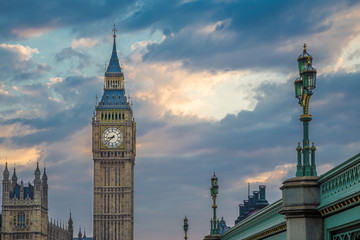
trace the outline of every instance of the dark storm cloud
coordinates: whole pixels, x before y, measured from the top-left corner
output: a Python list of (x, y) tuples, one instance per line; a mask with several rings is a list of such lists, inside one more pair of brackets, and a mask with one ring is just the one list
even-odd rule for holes
[(55, 60), (58, 62), (62, 62), (66, 60), (69, 60), (75, 63), (77, 69), (81, 69), (86, 66), (90, 64), (89, 62), (90, 56), (87, 54), (76, 50), (70, 47), (69, 48), (65, 48), (63, 49), (59, 52), (55, 54)]
[[(301, 44), (308, 40), (308, 36), (329, 30), (333, 25), (333, 21), (323, 21), (341, 10), (350, 9), (355, 2), (321, 1), (304, 1), (298, 2), (292, 1), (192, 1), (180, 4), (180, 1), (145, 1), (142, 7), (121, 23), (121, 27), (128, 31), (149, 28), (162, 30), (167, 37), (163, 42), (148, 44), (148, 52), (143, 58), (148, 61), (160, 61), (173, 60), (190, 61), (191, 66), (210, 69), (229, 69), (264, 67), (270, 67), (281, 68), (288, 67), (289, 57), (301, 51)], [(286, 39), (296, 38), (300, 36), (299, 48), (290, 52), (277, 52), (276, 49), (282, 47)], [(217, 24), (213, 32), (205, 34), (198, 33), (208, 24)], [(317, 56), (322, 60), (332, 56), (326, 51), (318, 51), (322, 54)], [(326, 44), (323, 50), (329, 50)], [(224, 21), (229, 23), (224, 25)]]
[(20, 83), (35, 79), (41, 77), (45, 73), (50, 72), (51, 68), (49, 65), (44, 63), (42, 64), (37, 63), (32, 60), (31, 57), (25, 58), (18, 52), (11, 51), (0, 47), (0, 72), (2, 73), (0, 79), (2, 84), (7, 83), (7, 84), (16, 85)]
[[(45, 84), (30, 85), (19, 89), (30, 94), (19, 96), (12, 104), (22, 104), (27, 110), (32, 108), (40, 110), (48, 116), (45, 118), (15, 118), (7, 120), (1, 120), (1, 124), (8, 124), (19, 123), (40, 131), (21, 137), (12, 137), (8, 138), (15, 144), (21, 147), (25, 147), (37, 145), (44, 143), (51, 143), (63, 140), (75, 132), (83, 128), (89, 124), (95, 104), (95, 97), (97, 89), (99, 89), (99, 83), (95, 77), (87, 77), (73, 76), (67, 78), (62, 82), (56, 83), (50, 88)], [(64, 101), (58, 102), (49, 100), (52, 94), (52, 90), (60, 96)]]
[(60, 51), (61, 52), (56, 53), (55, 58), (55, 60), (59, 62), (68, 59), (73, 58), (77, 58), (77, 61), (83, 61), (89, 58), (90, 57), (85, 54), (75, 50), (69, 47), (70, 48), (65, 48)]
[[(119, 12), (126, 13), (135, 1), (130, 0), (112, 1), (85, 1), (81, 0), (47, 1), (37, 0), (33, 1), (19, 0), (13, 1), (1, 1), (0, 6), (0, 13), (2, 21), (0, 21), (0, 39), (7, 39), (15, 37), (18, 34), (13, 31), (16, 30), (22, 34), (26, 34), (26, 30), (33, 29), (50, 29), (69, 26), (72, 27), (88, 25), (107, 19), (107, 21), (114, 22)], [(91, 34), (95, 34), (94, 28)]]

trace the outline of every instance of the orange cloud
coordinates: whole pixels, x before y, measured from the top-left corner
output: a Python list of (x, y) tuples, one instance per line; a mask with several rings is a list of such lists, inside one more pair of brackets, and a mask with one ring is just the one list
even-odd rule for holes
[(135, 94), (136, 98), (153, 103), (157, 107), (158, 115), (162, 116), (168, 112), (175, 115), (199, 116), (197, 117), (219, 120), (229, 113), (236, 113), (242, 110), (253, 110), (256, 105), (256, 94), (255, 90), (262, 82), (279, 82), (288, 80), (286, 76), (276, 73), (272, 73), (257, 71), (217, 71), (211, 72), (206, 70), (193, 72), (183, 67), (181, 63), (177, 62), (169, 63), (162, 63), (152, 64), (140, 63), (135, 66), (129, 66), (129, 72), (132, 72), (127, 77), (130, 81), (134, 81), (138, 85)]
[[(63, 154), (63, 151), (66, 150), (66, 152), (70, 152), (73, 154), (65, 155), (68, 157), (72, 159), (83, 159), (83, 155), (88, 155), (90, 160), (92, 159), (91, 152), (92, 154), (91, 143), (91, 128), (90, 126), (86, 126), (86, 127), (80, 130), (75, 132), (68, 138), (64, 140), (47, 145), (44, 153), (46, 156), (47, 152), (49, 152), (61, 154)], [(64, 159), (64, 161), (71, 160), (69, 159)]]
[(33, 53), (39, 53), (38, 49), (36, 48), (32, 48), (28, 46), (24, 46), (20, 44), (14, 44), (16, 45), (2, 43), (0, 46), (1, 48), (5, 49), (14, 53), (18, 56), (20, 60), (25, 61), (29, 60), (32, 56)]
[(4, 144), (0, 145), (0, 151), (3, 162), (5, 158), (7, 158), (7, 162), (9, 166), (14, 166), (12, 165), (21, 166), (25, 166), (33, 164), (40, 158), (41, 147), (39, 146), (27, 148), (15, 148), (15, 146), (9, 146), (9, 144)]
[[(290, 169), (294, 168), (296, 164), (283, 164), (285, 165), (276, 166), (274, 170), (261, 173), (253, 177), (246, 177), (245, 179), (245, 182), (250, 183), (261, 183), (274, 182), (279, 182), (282, 178), (286, 177)], [(240, 181), (243, 183), (244, 181)]]
[(72, 44), (71, 45), (73, 49), (80, 47), (91, 47), (97, 43), (98, 41), (98, 40), (90, 38), (79, 38), (81, 39), (76, 39), (72, 40)]
[(37, 130), (30, 127), (30, 126), (19, 124), (21, 123), (13, 123), (15, 124), (5, 125), (0, 125), (0, 137), (15, 137), (24, 136), (37, 132)]
[(31, 37), (40, 36), (46, 32), (47, 32), (53, 29), (49, 27), (45, 27), (41, 28), (22, 28), (14, 29), (13, 28), (12, 33), (20, 37), (24, 37), (26, 38)]

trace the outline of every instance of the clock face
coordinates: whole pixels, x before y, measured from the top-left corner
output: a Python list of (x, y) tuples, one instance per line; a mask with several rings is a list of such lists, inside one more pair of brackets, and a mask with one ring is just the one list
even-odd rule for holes
[(114, 148), (119, 146), (122, 142), (123, 140), (122, 131), (115, 127), (110, 127), (106, 129), (105, 130), (102, 135), (102, 141), (104, 145), (110, 148)]

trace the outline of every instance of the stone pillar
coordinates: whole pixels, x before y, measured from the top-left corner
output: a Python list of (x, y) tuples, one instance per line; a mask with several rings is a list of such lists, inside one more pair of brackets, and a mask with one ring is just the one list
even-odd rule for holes
[(287, 240), (314, 240), (323, 239), (323, 220), (320, 214), (316, 209), (320, 203), (320, 187), (317, 181), (320, 178), (316, 176), (305, 176), (301, 177), (295, 177), (284, 181), (281, 188), (282, 192), (283, 206), (279, 214), (284, 214), (287, 222)]

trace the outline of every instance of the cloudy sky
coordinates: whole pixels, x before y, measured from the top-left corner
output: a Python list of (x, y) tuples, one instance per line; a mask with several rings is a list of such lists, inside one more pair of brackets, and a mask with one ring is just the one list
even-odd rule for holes
[(360, 4), (356, 1), (321, 0), (317, 1), (217, 0), (119, 0), (115, 1), (97, 0), (30, 1), (17, 0), (0, 2), (0, 158), (2, 172), (6, 158), (11, 168), (16, 164), (19, 180), (32, 181), (36, 163), (46, 164), (49, 180), (49, 215), (66, 222), (71, 208), (76, 229), (85, 227), (88, 237), (92, 232), (92, 184), (93, 164), (91, 150), (91, 119), (94, 109), (96, 96), (102, 96), (104, 68), (110, 57), (112, 48), (112, 26), (116, 23), (118, 54), (125, 69), (126, 93), (132, 99), (137, 128), (137, 154), (135, 170), (135, 239), (174, 240), (183, 238), (182, 225), (185, 214), (189, 219), (189, 239), (201, 239), (209, 233), (211, 216), (210, 179), (214, 170), (219, 179), (218, 215), (223, 217), (231, 227), (238, 215), (238, 204), (247, 197), (247, 182), (251, 183), (252, 190), (257, 190), (259, 184), (266, 184), (269, 203), (281, 198), (280, 186), (283, 180), (294, 176), (297, 142), (302, 140), (301, 109), (294, 98), (293, 83), (298, 74), (296, 58), (301, 54), (304, 42), (308, 45), (308, 52), (314, 57), (313, 65), (318, 71), (318, 80), (309, 111), (314, 116), (310, 128), (310, 140), (316, 143), (318, 172), (322, 173), (360, 152), (360, 112)]

